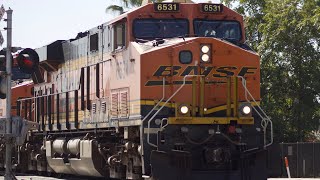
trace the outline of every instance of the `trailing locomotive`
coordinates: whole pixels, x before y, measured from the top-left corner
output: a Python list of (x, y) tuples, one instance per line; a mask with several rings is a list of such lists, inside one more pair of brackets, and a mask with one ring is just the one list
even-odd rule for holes
[(32, 75), (34, 82), (30, 97), (18, 99), (16, 113), (31, 121), (36, 121), (40, 125), (38, 131), (33, 131), (28, 135), (26, 143), (18, 148), (14, 160), (21, 171), (36, 171), (44, 173), (70, 174), (82, 176), (107, 177), (119, 179), (230, 179), (235, 180), (266, 179), (265, 166), (265, 148), (272, 143), (272, 123), (259, 106), (260, 96), (260, 67), (259, 56), (246, 45), (243, 19), (240, 15), (221, 4), (203, 3), (148, 3), (136, 9), (123, 14), (109, 22), (100, 25), (85, 32), (79, 33), (75, 39), (57, 41), (36, 50), (39, 60), (40, 71)]

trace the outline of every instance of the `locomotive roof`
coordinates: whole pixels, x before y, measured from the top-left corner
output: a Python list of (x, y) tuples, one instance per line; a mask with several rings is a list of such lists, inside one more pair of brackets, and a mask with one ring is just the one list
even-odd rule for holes
[[(139, 18), (141, 14), (143, 16), (142, 18), (150, 13), (150, 18), (154, 12), (150, 11), (153, 8), (149, 7), (153, 5), (153, 3), (149, 3), (136, 8), (132, 9), (120, 15), (109, 21), (96, 26), (84, 32), (80, 32), (75, 36), (77, 37), (66, 40), (59, 40), (62, 44), (65, 43), (71, 42), (77, 40), (83, 39), (83, 38), (87, 37), (88, 33), (91, 34), (95, 33), (99, 30), (99, 26), (103, 25), (104, 26), (108, 26), (120, 21), (126, 18), (130, 18), (130, 22), (131, 21), (136, 18)], [(216, 14), (215, 16), (223, 19), (227, 18), (228, 14), (235, 19), (242, 19), (241, 15), (225, 6), (223, 6), (224, 12), (226, 12), (226, 14)], [(169, 13), (158, 13), (156, 17), (163, 18)], [(195, 6), (200, 4), (202, 3), (181, 3), (179, 4), (188, 5), (195, 5)], [(57, 41), (53, 41), (54, 42), (36, 49), (38, 50), (43, 47), (49, 46)], [(189, 18), (186, 14), (182, 17)], [(200, 18), (200, 16), (195, 16), (195, 18)]]

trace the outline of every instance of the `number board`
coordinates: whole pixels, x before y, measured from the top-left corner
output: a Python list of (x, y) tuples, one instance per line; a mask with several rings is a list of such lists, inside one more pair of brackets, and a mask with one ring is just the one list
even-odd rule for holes
[(180, 6), (179, 8), (179, 3), (154, 3), (154, 11), (157, 12), (179, 12), (180, 8), (179, 10)]
[(223, 5), (221, 4), (209, 4), (203, 3), (205, 4), (201, 4), (201, 8), (202, 12), (213, 13), (222, 13), (223, 11)]

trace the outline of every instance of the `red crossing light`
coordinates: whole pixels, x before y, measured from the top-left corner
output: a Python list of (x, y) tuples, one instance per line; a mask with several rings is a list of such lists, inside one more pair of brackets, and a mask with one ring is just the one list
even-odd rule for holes
[(24, 58), (23, 60), (22, 60), (25, 66), (29, 68), (32, 68), (34, 63), (33, 62), (33, 61), (25, 57)]
[(20, 52), (17, 58), (18, 65), (21, 71), (25, 73), (30, 74), (34, 73), (38, 68), (39, 62), (39, 57), (36, 51), (32, 50), (34, 49), (27, 48)]

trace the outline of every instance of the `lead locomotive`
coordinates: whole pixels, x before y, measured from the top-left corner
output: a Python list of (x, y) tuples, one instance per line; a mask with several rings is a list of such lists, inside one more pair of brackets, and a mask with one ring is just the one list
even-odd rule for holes
[(174, 3), (148, 3), (139, 8), (123, 14), (109, 22), (100, 25), (85, 32), (79, 33), (75, 39), (57, 41), (37, 49), (37, 53), (27, 57), (39, 60), (38, 70), (32, 74), (34, 85), (23, 94), (17, 95), (16, 113), (26, 119), (40, 123), (39, 129), (29, 133), (25, 144), (17, 148), (15, 160), (20, 170), (46, 173), (69, 174), (84, 176), (107, 177), (122, 179), (228, 179), (233, 180), (266, 179), (265, 168), (265, 148), (272, 143), (272, 124), (259, 106), (260, 96), (260, 67), (259, 56), (245, 44), (245, 36), (243, 19), (239, 14), (220, 4), (202, 3)]

